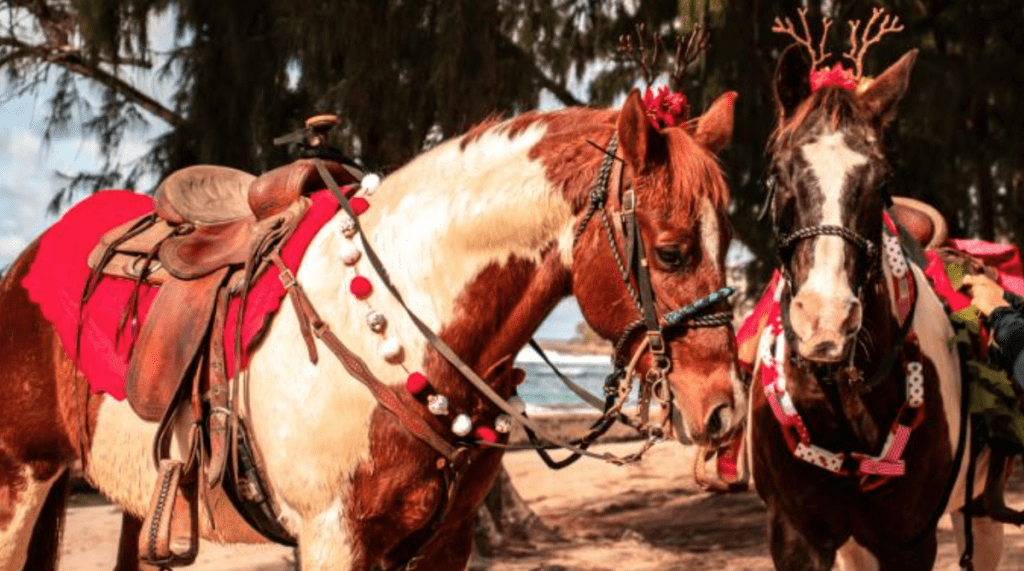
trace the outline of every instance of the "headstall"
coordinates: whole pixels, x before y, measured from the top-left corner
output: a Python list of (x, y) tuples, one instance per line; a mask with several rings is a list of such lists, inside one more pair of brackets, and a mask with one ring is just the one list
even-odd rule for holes
[[(902, 456), (912, 430), (924, 420), (925, 383), (918, 338), (911, 328), (916, 302), (916, 283), (899, 241), (898, 232), (891, 218), (885, 213), (883, 231), (884, 259), (890, 270), (894, 300), (901, 326), (901, 339), (893, 350), (902, 353), (905, 382), (905, 399), (892, 423), (888, 437), (877, 457), (859, 452), (835, 452), (813, 444), (808, 430), (796, 407), (788, 388), (785, 366), (790, 357), (782, 317), (782, 299), (792, 284), (778, 274), (771, 290), (775, 302), (758, 345), (758, 363), (761, 386), (791, 452), (797, 458), (836, 474), (861, 476), (863, 489), (870, 489), (882, 484), (888, 478), (905, 475), (905, 466)], [(887, 374), (889, 370), (883, 361), (882, 371)]]

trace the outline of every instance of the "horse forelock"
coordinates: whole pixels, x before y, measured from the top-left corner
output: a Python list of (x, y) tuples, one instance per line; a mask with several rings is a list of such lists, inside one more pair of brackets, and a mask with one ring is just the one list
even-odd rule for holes
[(664, 212), (675, 210), (684, 212), (693, 217), (700, 213), (704, 199), (708, 200), (719, 214), (725, 214), (730, 200), (730, 192), (717, 157), (702, 147), (682, 129), (667, 131), (668, 165), (667, 192), (656, 193), (648, 198), (651, 202), (652, 207)]
[(798, 146), (805, 139), (825, 127), (832, 131), (850, 131), (854, 129), (867, 129), (871, 127), (870, 110), (861, 104), (857, 98), (851, 91), (838, 88), (822, 88), (812, 94), (797, 107), (792, 116), (780, 122), (769, 139), (769, 148), (772, 154), (776, 155), (794, 146)]

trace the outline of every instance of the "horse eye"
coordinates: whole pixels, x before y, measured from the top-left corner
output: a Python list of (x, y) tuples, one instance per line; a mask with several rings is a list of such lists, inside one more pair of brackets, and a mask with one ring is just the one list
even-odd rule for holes
[(686, 264), (686, 259), (682, 251), (679, 246), (655, 247), (655, 254), (658, 261), (665, 269), (672, 270), (677, 270), (683, 268)]

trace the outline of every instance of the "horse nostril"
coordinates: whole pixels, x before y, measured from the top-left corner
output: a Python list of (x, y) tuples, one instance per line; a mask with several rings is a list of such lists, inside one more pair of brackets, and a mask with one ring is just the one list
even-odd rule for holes
[(731, 416), (731, 406), (724, 404), (715, 408), (711, 413), (708, 418), (706, 426), (706, 434), (709, 440), (716, 440), (728, 426), (728, 421)]

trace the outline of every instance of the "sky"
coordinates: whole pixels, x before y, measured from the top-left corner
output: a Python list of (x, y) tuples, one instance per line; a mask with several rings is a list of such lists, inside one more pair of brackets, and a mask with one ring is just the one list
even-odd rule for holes
[[(45, 86), (36, 93), (9, 100), (0, 98), (0, 270), (8, 266), (27, 245), (58, 219), (58, 215), (47, 213), (47, 205), (63, 184), (56, 172), (73, 173), (97, 170), (102, 164), (97, 143), (72, 132), (47, 143), (42, 137), (51, 89)], [(570, 298), (560, 303), (536, 333), (538, 339), (566, 339), (572, 337), (582, 317), (574, 300)], [(166, 127), (162, 121), (147, 115), (150, 127), (130, 134), (122, 146), (122, 158), (126, 161), (142, 155), (148, 149), (149, 141), (160, 135)], [(154, 18), (150, 29), (157, 53), (168, 50), (173, 42), (172, 15), (165, 14)], [(136, 76), (137, 80), (144, 90), (168, 104), (173, 87), (173, 81), (160, 82), (148, 76)], [(549, 93), (543, 91), (540, 104), (542, 110), (558, 108), (562, 105)], [(579, 99), (586, 100), (585, 80), (570, 87)], [(0, 95), (10, 89), (6, 79), (0, 76)], [(153, 181), (145, 181), (143, 188), (153, 187)], [(84, 89), (89, 84), (83, 80), (80, 84)]]

